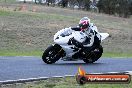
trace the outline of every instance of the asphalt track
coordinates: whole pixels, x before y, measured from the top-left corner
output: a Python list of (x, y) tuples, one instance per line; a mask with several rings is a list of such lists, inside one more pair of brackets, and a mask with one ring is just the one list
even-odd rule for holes
[(29, 78), (46, 77), (58, 76), (71, 75), (75, 75), (77, 73), (78, 69), (79, 66), (83, 66), (81, 67), (86, 70), (87, 73), (100, 73), (115, 72), (119, 72), (132, 71), (132, 58), (101, 58), (96, 62), (92, 64), (86, 64), (82, 61), (61, 61), (61, 60), (57, 62), (54, 64), (49, 64), (51, 65), (46, 64), (42, 61), (40, 57), (0, 57), (0, 81), (10, 80), (25, 79)]

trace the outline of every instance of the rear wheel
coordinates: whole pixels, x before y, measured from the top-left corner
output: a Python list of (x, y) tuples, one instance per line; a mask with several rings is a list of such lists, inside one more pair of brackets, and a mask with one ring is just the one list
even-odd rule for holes
[(92, 53), (89, 53), (88, 57), (83, 59), (84, 62), (87, 63), (92, 63), (98, 60), (102, 55), (103, 51), (103, 47), (100, 45), (99, 47), (92, 51), (90, 52)]
[(60, 59), (60, 55), (58, 55), (58, 51), (59, 52), (56, 48), (55, 50), (55, 47), (51, 45), (51, 46), (48, 47), (44, 52), (42, 56), (42, 59), (45, 63), (50, 64), (54, 63)]

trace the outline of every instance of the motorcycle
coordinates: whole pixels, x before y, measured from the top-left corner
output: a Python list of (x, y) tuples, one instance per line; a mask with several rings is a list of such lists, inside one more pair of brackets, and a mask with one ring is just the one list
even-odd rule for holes
[[(63, 35), (64, 34), (58, 35), (58, 31), (54, 36), (54, 40), (55, 44), (50, 45), (44, 52), (42, 56), (42, 59), (45, 63), (50, 64), (54, 63), (60, 59), (64, 61), (69, 61), (82, 60), (86, 63), (92, 63), (96, 61), (101, 57), (103, 52), (103, 48), (101, 44), (99, 46), (87, 53), (83, 51), (85, 50), (81, 49), (83, 48), (79, 48), (72, 44), (69, 44), (69, 40), (73, 38), (77, 41), (80, 42), (86, 41), (85, 40), (86, 36), (85, 33), (84, 33), (80, 31), (73, 31), (71, 34)], [(109, 34), (107, 33), (100, 33), (101, 37), (101, 42), (109, 36)]]

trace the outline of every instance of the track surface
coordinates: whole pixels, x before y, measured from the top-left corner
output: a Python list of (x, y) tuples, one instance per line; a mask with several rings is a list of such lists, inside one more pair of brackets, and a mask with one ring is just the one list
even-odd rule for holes
[(24, 79), (28, 78), (45, 77), (59, 76), (70, 75), (75, 75), (77, 73), (79, 65), (80, 66), (82, 66), (84, 70), (85, 69), (87, 73), (96, 73), (113, 72), (117, 72), (132, 71), (132, 58), (113, 58), (101, 58), (96, 62), (92, 64), (86, 64), (82, 61), (61, 61), (61, 60), (57, 62), (54, 64), (49, 65), (44, 63), (41, 59), (40, 57), (0, 57), (0, 81), (11, 80)]

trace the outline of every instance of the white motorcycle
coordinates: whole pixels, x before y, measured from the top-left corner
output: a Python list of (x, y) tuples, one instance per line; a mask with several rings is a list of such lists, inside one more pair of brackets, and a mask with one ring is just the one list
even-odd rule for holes
[[(55, 44), (50, 45), (44, 52), (42, 56), (42, 59), (45, 63), (50, 64), (54, 63), (60, 59), (62, 59), (64, 61), (69, 61), (82, 60), (86, 63), (92, 63), (98, 60), (102, 55), (103, 51), (103, 47), (100, 45), (93, 50), (92, 50), (88, 53), (84, 52), (82, 48), (79, 48), (72, 44), (69, 44), (69, 40), (73, 38), (77, 41), (83, 43), (81, 42), (85, 41), (86, 36), (85, 33), (84, 33), (80, 31), (75, 31), (70, 34), (64, 35), (58, 35), (58, 34), (57, 32), (54, 36), (54, 40)], [(101, 42), (109, 36), (109, 34), (107, 33), (100, 33), (101, 37)]]

